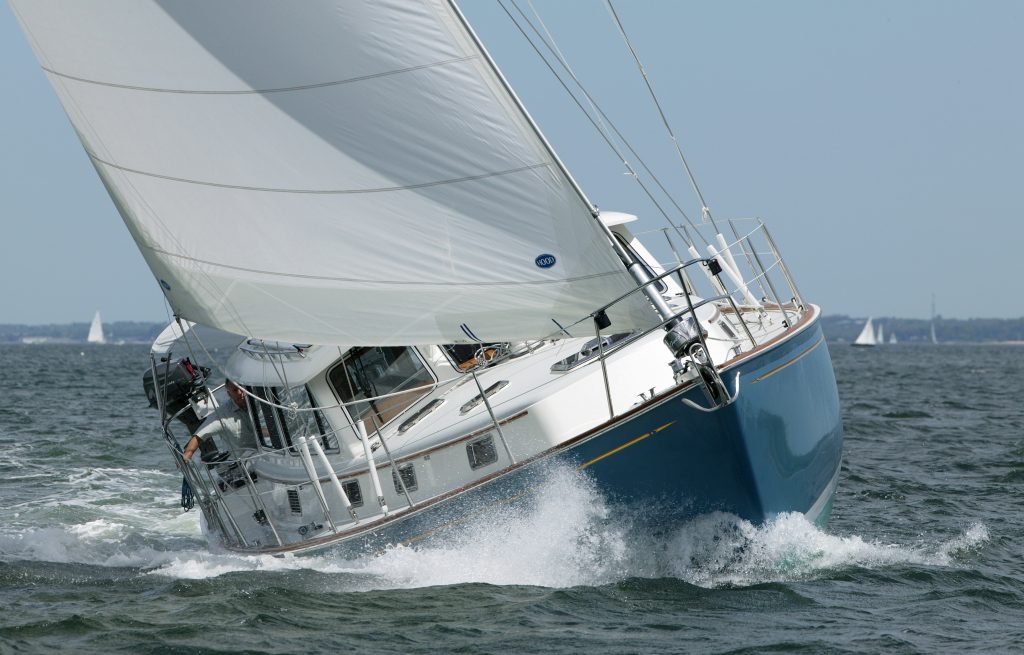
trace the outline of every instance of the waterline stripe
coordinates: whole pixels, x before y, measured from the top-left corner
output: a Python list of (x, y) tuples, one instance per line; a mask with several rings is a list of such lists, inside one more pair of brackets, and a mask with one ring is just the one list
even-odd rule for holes
[(621, 445), (616, 448), (580, 465), (579, 468), (584, 469), (601, 460), (619, 452), (665, 429), (676, 422), (672, 421), (652, 431)]

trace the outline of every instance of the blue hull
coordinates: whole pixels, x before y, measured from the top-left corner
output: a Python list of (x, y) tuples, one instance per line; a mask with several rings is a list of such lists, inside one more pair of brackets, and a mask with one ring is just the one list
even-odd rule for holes
[(364, 526), (364, 532), (343, 538), (324, 536), (285, 550), (336, 548), (347, 554), (374, 552), (396, 543), (415, 543), (460, 524), (492, 507), (522, 500), (542, 480), (546, 467), (554, 462), (584, 469), (609, 501), (642, 510), (631, 516), (646, 516), (651, 529), (669, 528), (703, 513), (722, 510), (759, 524), (782, 512), (800, 512), (819, 522), (826, 521), (840, 466), (842, 435), (839, 402), (831, 360), (817, 317), (781, 341), (747, 355), (722, 372), (731, 392), (737, 371), (740, 375), (739, 396), (733, 404), (711, 413), (700, 412), (681, 402), (685, 398), (704, 406), (707, 402), (700, 386), (685, 387), (645, 405), (556, 449), (438, 502), (427, 504), (411, 513)]
[(841, 459), (842, 429), (838, 396), (830, 357), (817, 320), (794, 336), (723, 371), (722, 377), (731, 389), (737, 371), (740, 375), (739, 395), (735, 403), (712, 413), (703, 413), (681, 403), (682, 397), (706, 406), (703, 390), (691, 389), (648, 408), (627, 421), (574, 447), (570, 455), (595, 478), (599, 487), (612, 497), (629, 502), (657, 503), (659, 519), (671, 523), (711, 511), (726, 511), (758, 524), (782, 512), (801, 512), (816, 520), (825, 520)]

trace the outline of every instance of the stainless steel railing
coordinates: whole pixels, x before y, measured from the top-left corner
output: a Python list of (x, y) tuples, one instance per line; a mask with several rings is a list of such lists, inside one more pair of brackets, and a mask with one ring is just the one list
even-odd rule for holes
[[(761, 344), (751, 328), (754, 322), (763, 322), (769, 311), (781, 312), (784, 327), (788, 329), (795, 325), (806, 310), (798, 289), (765, 224), (758, 219), (745, 219), (753, 224), (744, 232), (739, 228), (745, 221), (728, 220), (733, 239), (723, 244), (719, 237), (699, 236), (693, 228), (665, 228), (660, 230), (676, 260), (673, 265), (657, 266), (652, 280), (646, 286), (668, 279), (678, 280), (679, 292), (669, 299), (678, 311), (606, 349), (602, 335), (602, 318), (609, 309), (642, 292), (641, 286), (623, 294), (574, 323), (552, 333), (548, 339), (561, 339), (568, 330), (590, 320), (594, 325), (597, 347), (610, 421), (618, 416), (613, 403), (612, 382), (608, 372), (608, 359), (625, 350), (632, 344), (683, 319), (689, 319), (699, 327), (698, 310), (709, 305), (714, 305), (739, 338), (737, 350), (746, 342), (751, 350)], [(275, 456), (290, 450), (289, 446), (275, 450), (262, 447), (258, 453), (243, 455), (231, 452), (229, 458), (212, 466), (226, 467), (238, 464), (252, 517), (235, 516), (215, 471), (207, 463), (192, 465), (184, 461), (174, 430), (177, 418), (188, 406), (169, 416), (165, 411), (162, 397), (157, 400), (161, 411), (164, 436), (179, 468), (193, 489), (208, 523), (217, 530), (228, 543), (245, 548), (251, 546), (242, 527), (255, 519), (268, 527), (279, 547), (288, 544), (262, 498), (273, 489), (261, 491), (250, 474), (250, 465), (261, 458)], [(491, 422), (511, 465), (515, 460), (498, 416), (477, 379), (477, 384)], [(335, 523), (328, 504), (322, 503), (326, 520), (336, 533), (346, 522)], [(330, 476), (320, 476), (314, 468), (307, 471), (308, 483), (317, 487), (321, 479), (330, 482)], [(698, 328), (697, 337), (713, 368), (705, 331)], [(693, 256), (697, 248), (695, 237), (699, 237), (710, 252), (706, 255)], [(397, 468), (398, 464), (385, 444), (390, 465)], [(687, 251), (691, 257), (683, 262), (678, 255)], [(413, 503), (406, 490), (405, 495), (412, 510)], [(384, 435), (377, 429), (377, 435), (383, 443)], [(340, 441), (339, 430), (331, 434)], [(476, 378), (478, 370), (468, 372)], [(374, 398), (352, 402), (364, 403)], [(154, 378), (157, 364), (154, 359)]]

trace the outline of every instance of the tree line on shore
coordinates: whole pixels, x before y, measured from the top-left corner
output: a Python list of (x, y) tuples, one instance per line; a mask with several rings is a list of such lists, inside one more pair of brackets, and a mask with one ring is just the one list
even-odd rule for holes
[[(1024, 318), (1010, 319), (981, 318), (963, 319), (949, 319), (937, 316), (934, 321), (936, 337), (940, 343), (948, 342), (974, 343), (1024, 341)], [(899, 343), (929, 343), (932, 321), (925, 319), (908, 319), (893, 317), (876, 317), (872, 318), (876, 329), (881, 326), (887, 340), (891, 334), (896, 333)], [(852, 317), (845, 315), (827, 315), (822, 317), (822, 328), (827, 340), (852, 342), (862, 329), (867, 317)]]
[[(948, 319), (940, 317), (935, 318), (935, 329), (939, 342), (995, 342), (1024, 341), (1024, 318), (1010, 319), (977, 318), (969, 319)], [(55, 343), (85, 343), (89, 330), (89, 323), (77, 323), (38, 325), (0, 324), (0, 343), (48, 342)], [(109, 342), (151, 343), (164, 327), (165, 323), (129, 321), (116, 321), (103, 325)], [(873, 321), (876, 326), (881, 325), (886, 337), (895, 332), (900, 343), (929, 342), (931, 321), (924, 319), (909, 319), (893, 317), (874, 317)], [(854, 341), (867, 317), (852, 317), (845, 315), (827, 315), (822, 318), (822, 330), (829, 341)]]

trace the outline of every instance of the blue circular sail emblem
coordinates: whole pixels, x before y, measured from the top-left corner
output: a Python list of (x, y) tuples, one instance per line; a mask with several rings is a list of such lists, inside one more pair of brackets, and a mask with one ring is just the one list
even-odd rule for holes
[(164, 290), (169, 291), (171, 290), (171, 287), (169, 283), (162, 279), (160, 279), (159, 282), (160, 285)]
[(535, 263), (537, 267), (544, 268), (550, 268), (555, 265), (556, 259), (554, 255), (550, 254), (541, 254), (535, 259)]

